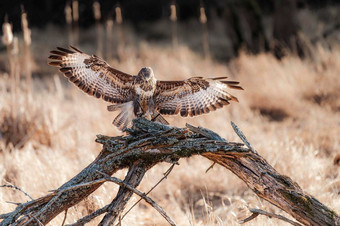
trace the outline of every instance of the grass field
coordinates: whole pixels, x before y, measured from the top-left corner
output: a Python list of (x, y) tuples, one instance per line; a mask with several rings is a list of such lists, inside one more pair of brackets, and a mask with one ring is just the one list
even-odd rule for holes
[[(235, 122), (248, 138), (253, 147), (279, 172), (290, 177), (300, 185), (303, 189), (334, 210), (340, 213), (340, 164), (333, 161), (340, 152), (340, 46), (334, 46), (330, 49), (319, 46), (314, 47), (314, 58), (302, 60), (290, 54), (280, 62), (270, 54), (263, 53), (255, 56), (242, 51), (239, 57), (228, 63), (223, 63), (203, 58), (184, 46), (175, 51), (168, 47), (162, 47), (146, 43), (142, 43), (136, 47), (125, 48), (120, 57), (122, 61), (108, 60), (111, 65), (122, 71), (135, 74), (144, 66), (151, 66), (159, 80), (185, 79), (191, 76), (227, 76), (240, 82), (245, 91), (230, 90), (240, 101), (210, 114), (192, 118), (182, 118), (178, 116), (165, 117), (171, 124), (182, 128), (186, 122), (213, 130), (229, 141), (241, 142), (230, 126), (230, 121)], [(6, 71), (7, 58), (5, 53), (1, 54), (0, 95), (0, 174), (1, 184), (11, 183), (21, 188), (34, 198), (42, 196), (63, 184), (94, 160), (101, 149), (100, 145), (95, 143), (96, 134), (114, 136), (123, 134), (111, 124), (115, 115), (105, 110), (108, 103), (85, 94), (67, 82), (57, 70), (48, 67), (46, 63), (49, 51), (56, 46), (65, 44), (59, 41), (59, 32), (46, 43), (36, 37), (32, 47), (35, 62), (32, 98), (28, 99), (23, 78), (15, 98), (9, 93), (10, 81), (9, 75)], [(243, 182), (230, 172), (216, 164), (208, 173), (204, 173), (212, 163), (201, 156), (180, 161), (168, 178), (157, 187), (150, 195), (179, 225), (238, 225), (238, 221), (250, 215), (248, 208), (258, 208), (289, 216), (256, 196)], [(117, 185), (106, 183), (84, 201), (69, 210), (66, 223), (71, 223), (110, 202), (117, 191)], [(129, 213), (122, 221), (123, 225), (155, 225), (167, 225), (167, 223), (153, 208), (142, 202)], [(0, 188), (0, 214), (13, 210), (15, 205), (7, 202), (24, 202), (29, 199), (21, 193), (7, 188)], [(139, 190), (146, 192), (159, 180), (170, 165), (165, 163), (156, 166), (149, 171), (140, 185)], [(280, 221), (260, 216), (246, 225), (286, 225)], [(60, 225), (63, 219), (62, 213), (49, 224)], [(84, 51), (95, 54), (95, 47), (85, 46)], [(20, 54), (17, 67), (22, 67), (25, 63)], [(122, 179), (127, 171), (122, 171), (115, 175)], [(131, 205), (139, 198), (134, 196), (127, 206)], [(89, 225), (95, 225), (100, 221), (99, 217)], [(18, 125), (18, 129), (12, 130), (13, 124)], [(9, 140), (15, 141), (13, 145)]]

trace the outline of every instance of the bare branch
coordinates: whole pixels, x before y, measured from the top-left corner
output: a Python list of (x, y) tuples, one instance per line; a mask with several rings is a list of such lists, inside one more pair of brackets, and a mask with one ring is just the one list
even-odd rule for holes
[(186, 122), (186, 127), (191, 131), (199, 134), (205, 137), (209, 138), (213, 140), (224, 141), (224, 142), (227, 141), (223, 138), (222, 138), (216, 133), (208, 129), (200, 127), (195, 127), (187, 123)]
[(253, 213), (253, 214), (245, 219), (239, 222), (241, 224), (243, 224), (250, 221), (254, 219), (259, 215), (264, 215), (270, 217), (276, 218), (283, 221), (287, 222), (295, 226), (302, 226), (302, 225), (285, 217), (281, 215), (276, 214), (267, 212), (263, 210), (259, 209), (252, 208), (248, 210)]
[(38, 219), (34, 216), (31, 218), (33, 219), (41, 226), (45, 226), (38, 220), (40, 219)]
[(107, 212), (108, 208), (111, 205), (108, 205), (104, 206), (105, 207), (99, 209), (92, 213), (76, 221), (75, 223), (66, 225), (67, 226), (81, 226), (89, 222), (95, 218), (106, 212)]
[[(166, 179), (171, 172), (174, 167), (177, 164), (173, 163), (167, 171), (165, 172), (163, 177), (145, 194), (147, 195), (152, 191), (165, 179)], [(141, 197), (133, 206), (131, 206), (129, 210), (123, 215), (122, 219), (127, 215), (130, 210), (131, 212), (131, 209), (139, 203), (142, 199)]]
[[(132, 195), (133, 191), (127, 187), (121, 185), (119, 190), (116, 196), (111, 203), (108, 208), (106, 214), (102, 220), (99, 225), (101, 226), (108, 225), (112, 225), (116, 219), (121, 213), (124, 209), (126, 204)], [(138, 160), (132, 164), (129, 168), (129, 170), (124, 180), (124, 184), (128, 185), (132, 188), (134, 188), (138, 186), (146, 172), (149, 168), (153, 166), (154, 165), (140, 160)], [(102, 175), (107, 175), (107, 174), (100, 172), (98, 172)]]
[(23, 193), (32, 200), (34, 199), (27, 193), (20, 188), (14, 185), (10, 184), (8, 185), (0, 185), (0, 187), (6, 187), (15, 189), (21, 191)]
[(68, 209), (67, 209), (63, 212), (65, 212), (63, 221), (61, 225), (62, 226), (64, 226), (66, 221)]
[(10, 201), (6, 201), (6, 203), (13, 204), (13, 205), (17, 205), (17, 206), (23, 203), (12, 202)]
[(211, 166), (209, 166), (205, 172), (206, 173), (211, 169), (213, 168), (216, 163), (215, 161)]
[(170, 225), (176, 225), (174, 222), (165, 212), (159, 205), (150, 198), (143, 193), (133, 187), (128, 184), (125, 183), (121, 180), (117, 178), (108, 176), (108, 175), (103, 174), (105, 179), (108, 181), (110, 181), (115, 183), (121, 186), (123, 186), (127, 188), (132, 191), (143, 199), (148, 203), (155, 209), (168, 221)]
[(248, 141), (246, 137), (243, 133), (238, 127), (236, 124), (231, 121), (231, 124), (235, 132), (244, 143), (251, 151), (252, 149), (252, 152), (257, 153), (255, 149), (254, 150)]
[[(163, 177), (145, 194), (147, 195), (159, 185), (163, 180), (167, 178), (168, 174), (169, 175), (176, 164), (174, 164), (176, 163), (172, 164), (170, 168), (165, 172)], [(139, 203), (142, 199), (141, 197), (139, 200), (132, 205), (129, 209), (121, 218), (121, 220), (124, 219), (125, 216)]]
[(68, 187), (57, 192), (57, 194), (41, 209), (29, 220), (23, 224), (23, 226), (27, 225), (33, 221), (34, 220), (38, 218), (40, 214), (41, 214), (48, 209), (51, 205), (55, 203), (55, 202), (63, 193), (67, 191), (72, 190), (83, 187), (96, 184), (105, 182), (107, 180), (103, 179), (99, 179), (95, 181), (91, 181), (87, 183), (83, 183), (73, 186)]

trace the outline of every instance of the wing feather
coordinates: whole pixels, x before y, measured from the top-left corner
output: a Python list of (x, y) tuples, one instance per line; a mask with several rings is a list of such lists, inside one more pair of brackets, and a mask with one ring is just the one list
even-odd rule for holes
[(71, 49), (68, 49), (57, 47), (57, 50), (52, 50), (51, 53), (49, 65), (56, 66), (60, 68), (59, 70), (72, 82), (81, 89), (88, 94), (112, 103), (124, 103), (132, 100), (134, 93), (134, 89), (132, 88), (135, 76), (124, 73), (111, 67), (102, 59), (94, 55), (90, 56), (71, 46)]
[(156, 89), (154, 97), (156, 109), (162, 114), (167, 114), (171, 115), (175, 114), (179, 114), (184, 117), (189, 116), (194, 116), (210, 112), (229, 104), (232, 101), (238, 101), (236, 97), (228, 93), (228, 88), (237, 89), (242, 89), (242, 87), (238, 86), (239, 82), (233, 81), (227, 81), (225, 77), (210, 78), (206, 79), (199, 77), (193, 77), (183, 81), (157, 81)]

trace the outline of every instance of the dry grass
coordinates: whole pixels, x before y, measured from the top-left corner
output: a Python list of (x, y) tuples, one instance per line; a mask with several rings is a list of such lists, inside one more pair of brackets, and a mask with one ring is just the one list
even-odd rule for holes
[[(126, 48), (120, 62), (111, 59), (110, 64), (128, 73), (136, 73), (142, 66), (152, 66), (157, 77), (164, 80), (183, 79), (193, 75), (214, 76), (227, 76), (240, 81), (245, 91), (233, 91), (240, 101), (218, 111), (199, 117), (184, 119), (177, 116), (166, 118), (171, 124), (183, 127), (186, 122), (212, 129), (228, 140), (239, 141), (228, 123), (232, 120), (241, 128), (255, 148), (280, 172), (292, 178), (305, 190), (336, 211), (340, 213), (340, 169), (338, 165), (333, 165), (333, 159), (340, 151), (340, 90), (340, 81), (338, 77), (340, 73), (340, 48), (336, 47), (331, 51), (319, 47), (315, 49), (317, 59), (310, 61), (303, 61), (293, 56), (289, 56), (282, 61), (277, 61), (271, 54), (262, 54), (254, 56), (244, 53), (227, 65), (201, 58), (185, 47), (180, 47), (175, 54), (171, 49), (156, 47), (143, 43), (137, 48)], [(7, 92), (8, 80), (5, 74), (0, 74), (0, 136), (0, 176), (1, 184), (10, 183), (20, 187), (35, 198), (41, 196), (63, 184), (93, 160), (100, 151), (100, 146), (94, 142), (96, 133), (114, 136), (122, 134), (111, 123), (115, 115), (106, 111), (106, 102), (88, 96), (72, 86), (68, 85), (60, 75), (50, 75), (42, 79), (34, 79), (33, 97), (27, 108), (23, 92), (17, 99), (17, 121), (21, 127), (15, 137), (7, 129), (11, 124), (8, 114), (11, 103), (11, 95)], [(180, 161), (168, 178), (150, 194), (179, 225), (238, 225), (238, 220), (249, 216), (248, 207), (259, 208), (283, 214), (280, 210), (259, 199), (235, 176), (222, 167), (217, 166), (205, 173), (211, 162), (201, 157), (197, 157)], [(70, 223), (110, 202), (118, 188), (113, 184), (105, 184), (87, 199), (69, 210), (66, 223)], [(166, 221), (154, 210), (145, 203), (141, 203), (123, 219), (123, 225), (143, 224), (148, 225), (166, 225)], [(0, 205), (1, 213), (11, 211), (15, 206), (5, 201), (23, 202), (28, 199), (23, 194), (3, 187), (0, 191)], [(158, 181), (169, 166), (165, 163), (155, 167), (148, 172), (139, 189), (145, 192)], [(279, 221), (260, 216), (247, 225), (284, 225)], [(60, 214), (50, 225), (60, 225), (64, 214)], [(8, 139), (25, 140), (19, 145), (9, 145)], [(123, 177), (126, 172), (120, 172), (114, 176)], [(50, 71), (41, 64), (40, 71)], [(134, 197), (129, 205), (138, 199)], [(97, 225), (98, 219), (90, 225)], [(44, 54), (49, 55), (45, 46)]]

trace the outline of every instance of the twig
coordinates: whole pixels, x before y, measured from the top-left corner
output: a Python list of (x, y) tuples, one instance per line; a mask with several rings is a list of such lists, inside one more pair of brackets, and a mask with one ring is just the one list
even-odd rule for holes
[[(168, 175), (169, 175), (176, 164), (175, 163), (171, 165), (169, 169), (165, 172), (163, 177), (145, 194), (147, 195), (155, 188), (165, 179), (166, 179)], [(137, 202), (132, 205), (127, 212), (123, 215), (121, 219), (125, 219), (124, 218), (140, 201), (144, 198), (140, 198)], [(119, 224), (115, 225), (117, 226)]]
[(84, 183), (77, 184), (60, 190), (52, 190), (50, 191), (58, 194), (60, 194), (67, 191), (79, 188), (88, 186), (96, 184), (105, 182), (106, 180), (102, 178), (95, 180)]
[(227, 142), (224, 138), (222, 138), (216, 133), (208, 129), (207, 129), (200, 127), (196, 127), (191, 125), (187, 123), (186, 122), (186, 127), (191, 131), (202, 135), (203, 136), (208, 138), (214, 140), (220, 141)]
[(127, 188), (139, 196), (143, 199), (153, 207), (168, 221), (170, 225), (176, 225), (174, 222), (159, 205), (150, 198), (143, 193), (128, 184), (125, 183), (121, 180), (117, 178), (113, 177), (111, 177), (103, 173), (102, 173), (104, 177), (107, 181), (110, 181), (115, 183), (121, 186), (123, 186)]
[(231, 124), (235, 132), (244, 143), (252, 152), (257, 154), (256, 150), (252, 147), (243, 133), (238, 127), (236, 124), (231, 121)]
[(122, 225), (122, 220), (121, 215), (119, 215), (118, 224), (120, 226)]
[(302, 225), (285, 217), (284, 216), (272, 213), (270, 213), (260, 209), (250, 208), (250, 212), (252, 212), (252, 215), (243, 220), (242, 220), (238, 223), (243, 224), (252, 220), (258, 216), (259, 214), (267, 216), (271, 218), (271, 217), (276, 218), (283, 221), (287, 222), (295, 226), (302, 226)]
[(211, 169), (213, 168), (216, 163), (215, 161), (211, 166), (209, 166), (205, 172), (206, 173)]
[(107, 205), (103, 207), (88, 215), (76, 221), (76, 222), (72, 224), (68, 224), (65, 226), (79, 226), (84, 225), (100, 215), (106, 212), (107, 212), (108, 208), (111, 205)]
[(45, 226), (34, 216), (31, 218), (33, 219), (41, 226)]
[(63, 221), (61, 225), (61, 226), (65, 226), (64, 225), (66, 221), (68, 209), (66, 209), (65, 212)]
[(23, 203), (14, 202), (8, 201), (6, 201), (6, 203), (13, 204), (13, 205), (17, 205), (17, 206)]
[(34, 200), (31, 196), (20, 188), (14, 185), (10, 184), (8, 185), (0, 185), (0, 187), (6, 187), (15, 189), (21, 191), (23, 193), (32, 200)]

